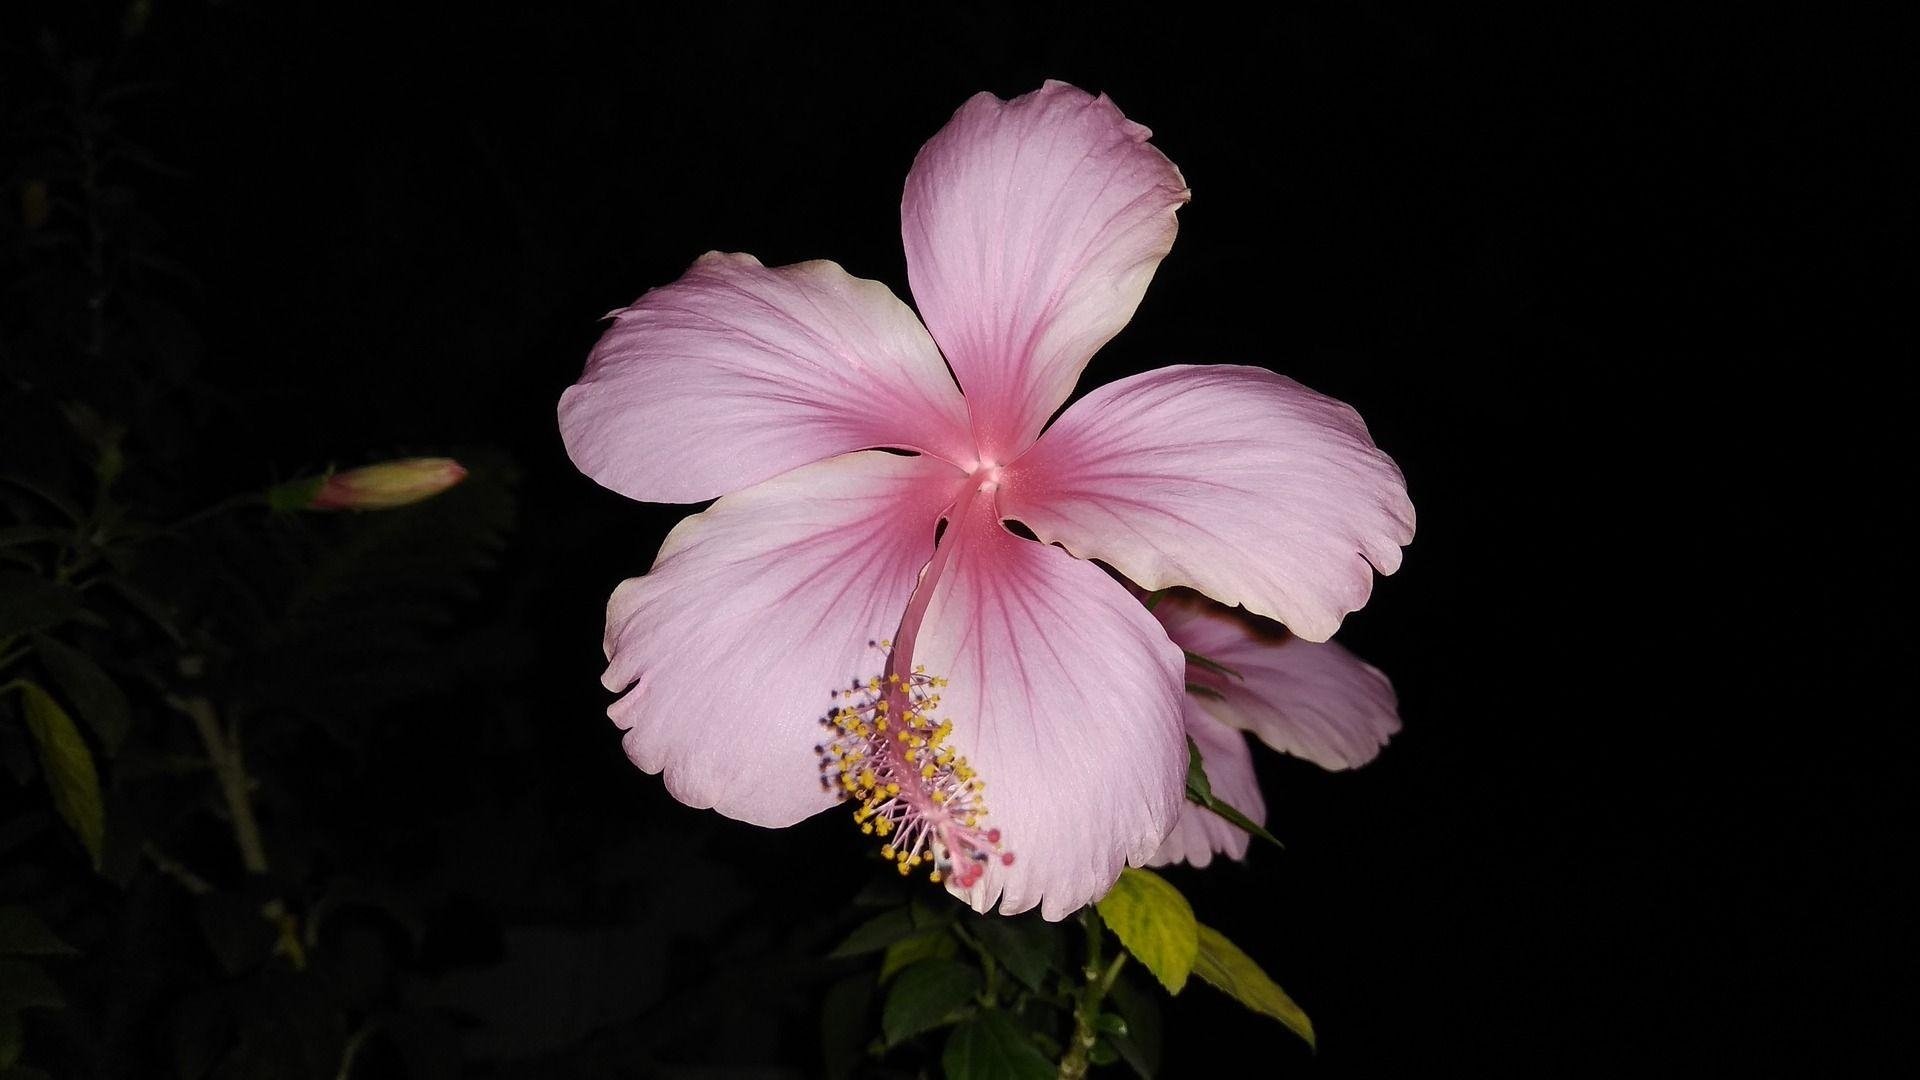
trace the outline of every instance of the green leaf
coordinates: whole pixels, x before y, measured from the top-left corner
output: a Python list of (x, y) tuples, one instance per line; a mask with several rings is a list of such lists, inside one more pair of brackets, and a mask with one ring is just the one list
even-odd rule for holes
[(70, 534), (66, 530), (43, 526), (23, 525), (0, 528), (0, 548), (42, 542), (61, 540)]
[(1277, 848), (1284, 848), (1283, 844), (1267, 830), (1253, 821), (1235, 807), (1217, 798), (1204, 805), (1208, 809), (1249, 834), (1271, 844)]
[(973, 968), (952, 960), (926, 960), (904, 969), (893, 982), (882, 1010), (882, 1027), (887, 1043), (891, 1046), (924, 1032), (959, 1019), (958, 1011), (971, 1002), (980, 989), (980, 973)]
[(1213, 812), (1251, 835), (1284, 850), (1284, 845), (1267, 830), (1239, 810), (1213, 794), (1200, 751), (1190, 735), (1187, 740), (1189, 748), (1189, 763), (1187, 779), (1187, 796), (1189, 800)]
[(958, 943), (952, 935), (942, 929), (920, 933), (889, 945), (884, 953), (879, 981), (884, 983), (901, 970), (919, 961), (931, 959), (951, 959), (958, 952)]
[(872, 982), (863, 974), (855, 974), (835, 982), (826, 992), (821, 1015), (822, 1044), (828, 1080), (844, 1080), (852, 1075), (861, 1060), (868, 1038), (868, 1012), (872, 995)]
[(69, 589), (33, 574), (10, 570), (0, 572), (0, 640), (58, 624), (76, 616), (81, 610), (77, 596)]
[(18, 1014), (10, 1008), (0, 1007), (0, 1070), (10, 1070), (17, 1061), (22, 1049), (23, 1034)]
[(1114, 983), (1111, 993), (1112, 1002), (1127, 1025), (1125, 1035), (1109, 1033), (1105, 1036), (1125, 1060), (1143, 1080), (1151, 1080), (1157, 1073), (1161, 1062), (1163, 1021), (1157, 996), (1141, 988), (1131, 979), (1123, 977)]
[(71, 522), (78, 523), (85, 517), (77, 505), (60, 493), (21, 476), (12, 474), (0, 477), (0, 482), (12, 485), (37, 497), (57, 510)]
[(1010, 917), (990, 915), (970, 920), (968, 925), (985, 948), (1016, 978), (1032, 990), (1043, 991), (1047, 974), (1052, 964), (1056, 939), (1054, 926), (1031, 916)]
[(942, 1056), (942, 1066), (948, 1080), (1052, 1080), (1056, 1073), (1055, 1066), (1034, 1047), (1020, 1027), (1002, 1011), (986, 1010), (956, 1027), (949, 1037)]
[(95, 867), (99, 866), (104, 833), (104, 813), (99, 782), (91, 752), (72, 719), (51, 696), (34, 683), (21, 681), (17, 685), (24, 697), (27, 724), (38, 749), (42, 772), (51, 792), (56, 810), (86, 846)]
[(36, 635), (32, 642), (43, 663), (83, 719), (98, 737), (107, 756), (114, 756), (123, 742), (131, 724), (131, 713), (128, 699), (115, 682), (85, 653), (46, 635)]
[(1178, 889), (1153, 872), (1126, 867), (1111, 891), (1096, 904), (1099, 913), (1130, 953), (1143, 963), (1170, 993), (1178, 994), (1187, 981), (1198, 948), (1197, 924), (1190, 905)]
[(1315, 1039), (1311, 1021), (1299, 1007), (1252, 959), (1216, 930), (1202, 925), (1198, 929), (1199, 948), (1193, 971), (1202, 979), (1227, 993), (1249, 1009), (1276, 1019), (1313, 1047)]
[(75, 955), (77, 951), (53, 933), (37, 913), (30, 908), (18, 905), (0, 906), (0, 955)]
[(862, 924), (828, 954), (829, 958), (844, 958), (881, 950), (897, 942), (921, 932), (915, 925), (908, 910), (903, 907), (886, 911)]
[(58, 986), (48, 977), (38, 964), (18, 959), (0, 959), (0, 1012), (12, 1012), (29, 1007), (64, 1007), (66, 1001)]

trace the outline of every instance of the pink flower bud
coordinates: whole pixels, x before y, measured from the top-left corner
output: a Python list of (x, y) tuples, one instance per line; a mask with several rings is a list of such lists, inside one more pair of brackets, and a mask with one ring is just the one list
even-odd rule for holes
[(417, 503), (438, 494), (463, 480), (468, 471), (451, 458), (412, 458), (381, 463), (327, 476), (305, 508), (319, 510), (355, 509), (360, 510), (388, 509)]

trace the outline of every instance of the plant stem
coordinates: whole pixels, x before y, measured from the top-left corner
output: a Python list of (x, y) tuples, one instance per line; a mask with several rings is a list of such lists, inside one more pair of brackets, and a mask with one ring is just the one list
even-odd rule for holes
[(1087, 961), (1083, 972), (1086, 982), (1075, 1005), (1075, 1028), (1068, 1048), (1061, 1061), (1058, 1074), (1060, 1080), (1083, 1080), (1090, 1068), (1090, 1055), (1098, 1037), (1096, 1024), (1104, 998), (1110, 990), (1127, 958), (1127, 953), (1122, 949), (1102, 968), (1102, 957), (1104, 925), (1095, 908), (1088, 907), (1082, 914), (1082, 921), (1087, 931)]
[(250, 874), (267, 875), (268, 866), (257, 820), (250, 801), (248, 780), (236, 730), (230, 734), (222, 732), (212, 703), (206, 696), (197, 694), (183, 699), (176, 699), (174, 703), (191, 718), (219, 780), (243, 864)]

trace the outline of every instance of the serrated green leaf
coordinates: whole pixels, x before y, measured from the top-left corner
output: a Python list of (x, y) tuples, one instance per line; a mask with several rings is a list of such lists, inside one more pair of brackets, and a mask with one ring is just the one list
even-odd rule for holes
[(0, 640), (53, 626), (75, 617), (81, 610), (78, 598), (71, 590), (34, 574), (8, 570), (0, 572)]
[(981, 980), (978, 970), (956, 961), (935, 959), (917, 963), (900, 972), (893, 982), (882, 1010), (882, 1028), (888, 1045), (895, 1045), (916, 1035), (959, 1019), (959, 1010), (971, 1002), (980, 989)]
[(920, 932), (906, 908), (902, 907), (888, 910), (860, 925), (827, 955), (831, 958), (844, 958), (882, 950), (895, 943)]
[(46, 635), (35, 635), (33, 641), (36, 652), (75, 709), (100, 740), (104, 752), (110, 757), (117, 753), (131, 725), (131, 712), (127, 697), (106, 672), (85, 653)]
[(18, 905), (0, 906), (0, 955), (73, 955), (78, 951), (59, 938), (32, 908)]
[(1276, 1019), (1314, 1048), (1316, 1044), (1311, 1021), (1295, 1002), (1246, 954), (1216, 930), (1202, 925), (1198, 927), (1199, 947), (1193, 971), (1202, 979), (1227, 993), (1249, 1009)]
[(956, 1027), (948, 1038), (942, 1057), (942, 1066), (947, 1080), (1052, 1080), (1056, 1073), (1055, 1065), (1041, 1054), (1015, 1022), (1000, 1010), (985, 1010)]
[(1055, 954), (1056, 925), (1030, 916), (1012, 917), (990, 915), (968, 920), (968, 926), (988, 952), (1022, 983), (1032, 990), (1042, 991)]
[(74, 723), (58, 702), (35, 683), (21, 681), (17, 685), (24, 698), (27, 726), (34, 739), (45, 780), (51, 792), (55, 808), (87, 848), (94, 866), (98, 868), (104, 836), (104, 813), (99, 781), (90, 749)]
[(922, 932), (889, 945), (883, 956), (879, 981), (884, 983), (901, 970), (917, 962), (930, 959), (951, 959), (958, 952), (958, 943), (953, 936), (942, 929)]
[(1144, 964), (1170, 993), (1178, 994), (1187, 981), (1198, 947), (1197, 924), (1190, 905), (1178, 889), (1151, 871), (1126, 867), (1110, 892), (1096, 903), (1098, 912), (1129, 952)]

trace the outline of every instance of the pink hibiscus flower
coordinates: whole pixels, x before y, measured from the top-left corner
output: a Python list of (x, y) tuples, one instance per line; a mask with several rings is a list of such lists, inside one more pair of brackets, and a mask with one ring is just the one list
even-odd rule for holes
[[(1246, 733), (1251, 732), (1272, 749), (1297, 756), (1329, 770), (1356, 768), (1372, 760), (1400, 726), (1396, 697), (1388, 677), (1338, 644), (1309, 642), (1292, 634), (1258, 626), (1239, 613), (1187, 594), (1162, 597), (1152, 610), (1176, 646), (1229, 670), (1231, 674), (1190, 663), (1186, 681), (1203, 689), (1188, 692), (1182, 703), (1185, 731), (1198, 747), (1213, 793), (1257, 823), (1265, 824), (1265, 804), (1258, 785)], [(1206, 808), (1188, 803), (1149, 865), (1163, 865), (1184, 861), (1204, 868), (1218, 851), (1243, 860), (1249, 845), (1249, 833)]]
[[(609, 708), (630, 757), (681, 801), (764, 826), (787, 826), (853, 793), (904, 872), (926, 861), (975, 907), (1061, 918), (1105, 892), (1124, 865), (1148, 862), (1179, 818), (1184, 792), (1183, 656), (1159, 624), (1094, 558), (1148, 589), (1184, 584), (1323, 640), (1370, 595), (1373, 570), (1394, 571), (1414, 525), (1401, 474), (1350, 408), (1258, 367), (1168, 367), (1097, 388), (1047, 426), (1094, 352), (1127, 323), (1173, 239), (1186, 188), (1178, 171), (1108, 99), (1051, 83), (1010, 102), (983, 93), (968, 101), (915, 158), (901, 205), (909, 278), (925, 324), (883, 286), (823, 261), (769, 269), (747, 255), (707, 254), (681, 278), (619, 311), (560, 405), (560, 427), (575, 465), (608, 488), (648, 502), (719, 501), (672, 530), (648, 575), (622, 583), (608, 605), (606, 687), (627, 693)], [(837, 725), (823, 745), (820, 716), (836, 706)], [(861, 694), (828, 700), (854, 680), (872, 680)], [(1009, 532), (1008, 520), (1022, 521), (1042, 543)]]

